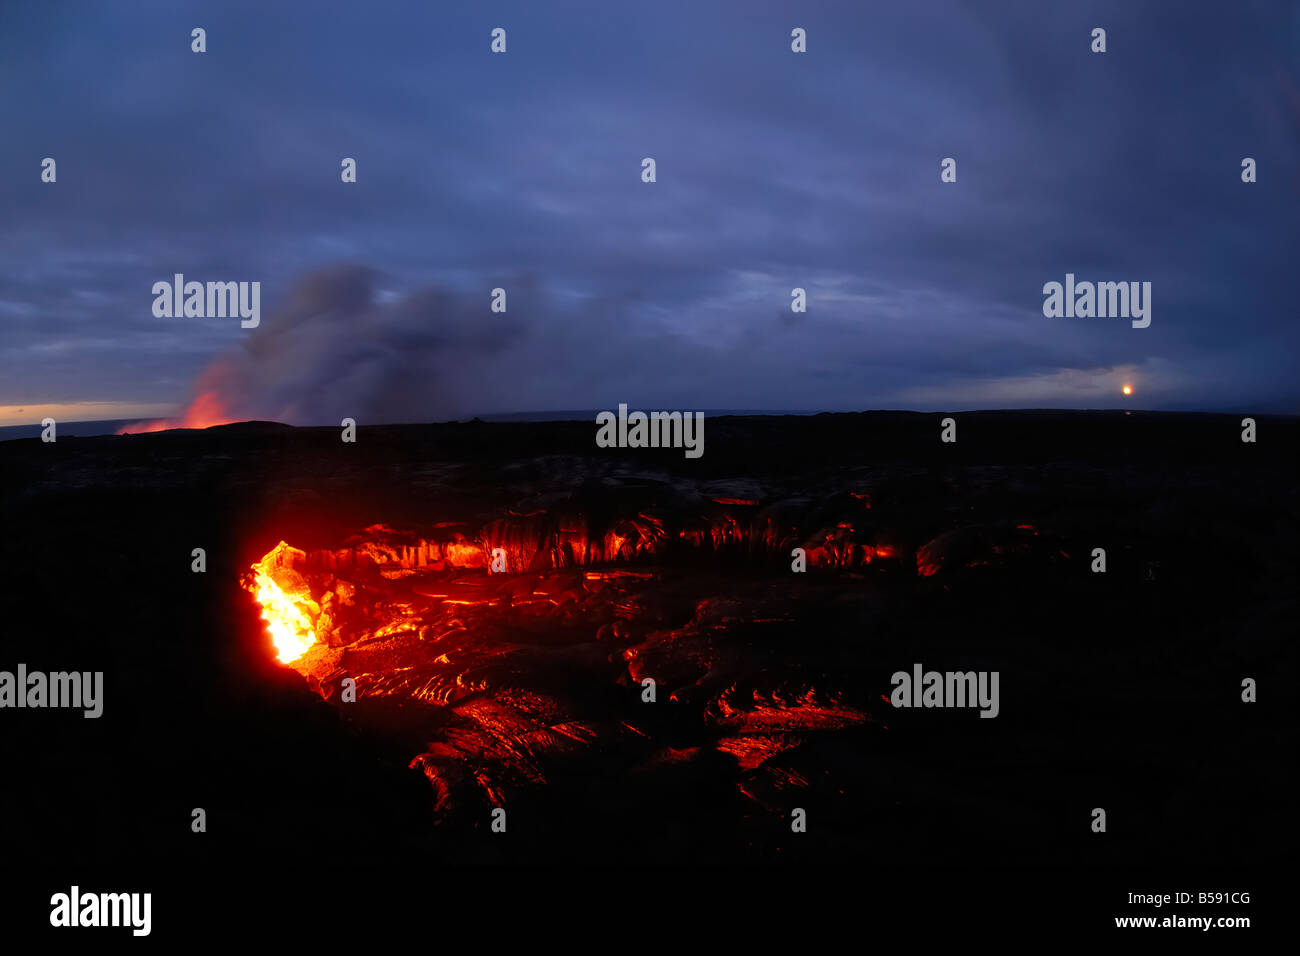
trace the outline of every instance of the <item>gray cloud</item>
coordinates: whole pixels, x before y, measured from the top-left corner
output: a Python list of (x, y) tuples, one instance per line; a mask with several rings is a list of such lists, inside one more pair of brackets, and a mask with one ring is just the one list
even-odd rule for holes
[[(1295, 360), (1300, 347), (1290, 280), (1300, 211), (1299, 12), (1271, 3), (1198, 4), (1173, 18), (1133, 4), (921, 3), (894, 10), (845, 2), (805, 10), (778, 3), (624, 6), (593, 17), (587, 4), (506, 4), (490, 14), (411, 3), (318, 14), (307, 5), (156, 3), (68, 12), (37, 5), (10, 15), (0, 36), (0, 90), (10, 148), (0, 155), (0, 192), (9, 228), (0, 240), (0, 404), (100, 400), (185, 403), (201, 374), (249, 375), (259, 417), (333, 421), (340, 402), (366, 405), (351, 415), (413, 420), (495, 411), (607, 406), (620, 400), (687, 407), (845, 408), (1107, 403), (1113, 369), (1138, 376), (1143, 406), (1296, 410)], [(198, 279), (261, 280), (268, 310), (256, 335), (212, 320), (153, 319), (149, 287), (177, 271)], [(1156, 312), (1147, 331), (1109, 320), (1045, 320), (1040, 287), (1070, 270), (1083, 277), (1152, 280)], [(487, 292), (507, 283), (514, 331), (493, 326)], [(792, 286), (808, 289), (811, 311), (795, 321), (787, 307)], [(1260, 182), (1246, 187), (1236, 171), (1242, 155), (1260, 160)], [(487, 53), (489, 29), (509, 29), (509, 54)], [(789, 53), (789, 28), (808, 28), (809, 54)], [(1088, 53), (1088, 32), (1108, 28), (1110, 53)], [(338, 183), (341, 157), (358, 158), (359, 183)], [(958, 184), (938, 183), (941, 157), (958, 158)], [(59, 183), (38, 183), (39, 160), (58, 158)], [(209, 53), (189, 53), (189, 29), (208, 29)], [(659, 183), (639, 182), (639, 160), (658, 160)]]

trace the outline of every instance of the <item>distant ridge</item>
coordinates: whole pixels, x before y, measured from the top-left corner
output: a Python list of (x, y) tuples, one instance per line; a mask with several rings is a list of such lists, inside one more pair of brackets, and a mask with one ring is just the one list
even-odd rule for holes
[[(818, 410), (698, 409), (709, 418), (732, 417), (771, 418), (789, 416), (812, 418), (831, 416), (873, 415), (884, 416), (950, 414), (954, 415), (1011, 416), (1027, 415), (1072, 417), (1125, 415), (1174, 419), (1191, 416), (1231, 416), (1247, 414), (1257, 418), (1292, 419), (1297, 417), (1293, 412), (1260, 410), (1256, 412), (1221, 410), (1191, 411), (1186, 410), (1037, 408), (1015, 408), (1011, 409), (969, 409), (923, 410), (894, 409)], [(600, 409), (487, 414), (451, 420), (416, 422), (361, 422), (360, 426), (404, 426), (487, 423), (593, 422)], [(91, 437), (116, 435), (120, 428), (143, 423), (136, 419), (57, 423), (59, 437)], [(301, 427), (337, 427), (332, 425), (296, 426), (274, 421), (254, 420), (211, 426), (207, 429), (170, 429), (166, 431), (212, 431), (221, 433), (252, 434), (289, 431)], [(39, 437), (42, 430), (39, 424), (0, 427), (0, 441)], [(660, 406), (647, 406), (640, 410), (661, 410)]]
[[(140, 419), (70, 422), (58, 421), (57, 432), (59, 437), (93, 437), (117, 434), (119, 429), (140, 423)], [(246, 432), (262, 432), (276, 430), (288, 430), (296, 427), (284, 423), (257, 420), (212, 426), (211, 430)], [(0, 441), (39, 437), (43, 428), (38, 424), (0, 427)], [(171, 431), (182, 430), (196, 431), (201, 429), (182, 429), (178, 428)]]

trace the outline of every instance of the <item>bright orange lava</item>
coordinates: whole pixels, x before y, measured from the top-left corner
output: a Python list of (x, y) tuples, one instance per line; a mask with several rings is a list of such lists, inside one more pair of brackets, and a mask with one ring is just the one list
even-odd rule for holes
[(261, 617), (265, 621), (279, 660), (287, 664), (301, 657), (317, 641), (311, 615), (318, 615), (321, 609), (312, 598), (309, 589), (292, 567), (295, 556), (302, 558), (304, 553), (282, 542), (252, 567), (253, 574), (244, 584), (262, 607)]

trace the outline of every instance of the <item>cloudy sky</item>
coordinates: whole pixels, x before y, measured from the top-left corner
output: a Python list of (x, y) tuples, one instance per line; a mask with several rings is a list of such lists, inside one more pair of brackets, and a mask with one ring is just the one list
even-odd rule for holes
[[(480, 413), (617, 407), (791, 409), (1085, 407), (1300, 411), (1300, 316), (1295, 289), (1300, 217), (1300, 4), (1243, 0), (1172, 5), (1123, 2), (688, 2), (133, 2), (114, 4), (6, 4), (0, 8), (0, 209), (0, 423), (176, 415), (200, 392), (216, 390), (226, 415), (303, 422), (440, 420)], [(1151, 327), (1136, 330), (1124, 319), (1044, 318), (1042, 285), (1070, 272), (1082, 279), (1152, 282)], [(260, 281), (263, 319), (253, 331), (228, 318), (155, 318), (151, 287), (178, 272), (189, 280)], [(358, 183), (340, 182), (341, 158), (357, 159)], [(489, 311), (492, 288), (507, 289), (507, 314)], [(1258, 183), (1240, 182), (1245, 156), (1258, 160)], [(192, 28), (207, 29), (207, 53), (190, 52)], [(1107, 53), (1090, 52), (1092, 28), (1107, 29)], [(957, 183), (940, 182), (942, 158), (957, 159)], [(807, 313), (790, 312), (792, 288), (807, 289)], [(807, 54), (790, 51), (792, 28), (807, 30)], [(490, 52), (492, 28), (507, 30), (507, 53)], [(57, 160), (57, 183), (40, 182), (42, 158)], [(656, 159), (657, 183), (641, 182), (642, 158)]]

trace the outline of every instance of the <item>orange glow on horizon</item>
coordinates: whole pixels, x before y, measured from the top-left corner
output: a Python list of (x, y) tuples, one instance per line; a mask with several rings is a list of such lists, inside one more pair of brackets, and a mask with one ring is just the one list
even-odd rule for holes
[(181, 420), (163, 419), (135, 423), (125, 426), (118, 430), (117, 434), (140, 434), (178, 428), (202, 429), (218, 425), (229, 424), (238, 420), (228, 416), (222, 407), (216, 392), (209, 390), (196, 397), (187, 408)]

